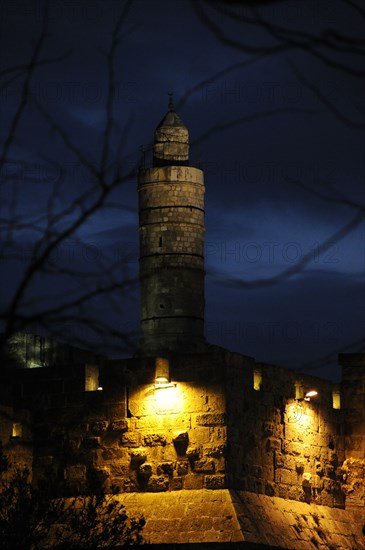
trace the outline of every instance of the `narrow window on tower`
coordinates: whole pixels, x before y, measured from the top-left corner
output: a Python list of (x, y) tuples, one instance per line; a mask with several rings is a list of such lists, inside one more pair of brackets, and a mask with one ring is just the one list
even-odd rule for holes
[(22, 424), (19, 422), (14, 422), (12, 426), (12, 437), (14, 438), (18, 438), (22, 437)]
[(260, 368), (255, 368), (253, 374), (253, 386), (255, 391), (260, 391), (262, 388), (262, 372)]
[(162, 247), (162, 237), (160, 237), (159, 240), (159, 247)]
[(341, 398), (340, 389), (337, 387), (335, 387), (332, 392), (332, 401), (333, 409), (341, 409)]
[(100, 384), (99, 377), (100, 373), (99, 372), (99, 367), (98, 365), (90, 364), (86, 364), (85, 367), (85, 391), (94, 391), (101, 390), (102, 388)]

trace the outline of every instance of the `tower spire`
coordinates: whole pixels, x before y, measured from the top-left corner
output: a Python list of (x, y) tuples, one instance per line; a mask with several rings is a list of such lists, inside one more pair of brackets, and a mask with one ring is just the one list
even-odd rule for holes
[(189, 157), (189, 139), (188, 130), (174, 109), (173, 92), (169, 92), (168, 111), (155, 130), (155, 135), (153, 155), (153, 166), (174, 165), (188, 165)]

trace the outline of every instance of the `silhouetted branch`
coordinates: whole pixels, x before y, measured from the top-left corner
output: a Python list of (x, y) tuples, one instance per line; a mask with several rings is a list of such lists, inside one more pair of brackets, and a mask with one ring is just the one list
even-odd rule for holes
[(319, 113), (319, 110), (292, 108), (283, 108), (281, 109), (271, 109), (266, 111), (262, 111), (241, 117), (236, 118), (230, 121), (210, 127), (209, 129), (200, 136), (191, 142), (191, 145), (196, 145), (206, 140), (217, 133), (225, 131), (233, 127), (253, 122), (264, 118), (286, 114), (292, 114), (315, 115)]
[[(268, 278), (252, 280), (247, 281), (240, 279), (225, 278), (224, 282), (219, 281), (215, 284), (231, 288), (260, 288), (272, 286), (280, 283), (300, 272), (313, 260), (313, 252), (309, 251), (308, 253), (303, 255), (301, 259), (294, 265), (282, 271), (277, 275)], [(362, 210), (351, 218), (352, 219), (339, 229), (334, 232), (319, 245), (317, 250), (319, 254), (323, 254), (332, 247), (334, 242), (338, 242), (356, 229), (365, 219), (365, 215)]]
[[(288, 29), (285, 30), (286, 36), (283, 36), (284, 31), (282, 27), (279, 27), (267, 21), (255, 11), (256, 17), (255, 19), (242, 16), (237, 16), (237, 18), (241, 17), (246, 23), (254, 25), (259, 29), (265, 29), (276, 42), (275, 44), (259, 45), (254, 45), (247, 42), (240, 38), (238, 41), (222, 31), (222, 24), (218, 24), (207, 14), (207, 10), (202, 8), (203, 4), (218, 11), (220, 16), (225, 14), (234, 17), (233, 13), (228, 11), (215, 1), (204, 0), (192, 1), (192, 6), (198, 17), (216, 37), (221, 42), (239, 51), (243, 51), (247, 53), (262, 54), (276, 54), (293, 50), (301, 50), (309, 54), (320, 61), (325, 65), (332, 68), (351, 75), (355, 77), (361, 78), (365, 76), (365, 71), (351, 66), (347, 63), (343, 63), (327, 56), (320, 50), (325, 49), (341, 50), (341, 52), (354, 54), (354, 49), (357, 55), (364, 55), (364, 51), (353, 47), (354, 39), (351, 37), (342, 36), (331, 30), (326, 30), (324, 35), (318, 36), (313, 34), (309, 35), (303, 35), (303, 40), (298, 40), (296, 36), (296, 32)], [(364, 47), (365, 41), (355, 39), (355, 44)], [(338, 43), (343, 41), (346, 42), (347, 37), (347, 45)], [(332, 41), (336, 38), (336, 42)]]
[(117, 49), (119, 42), (119, 38), (118, 36), (133, 3), (133, 0), (127, 0), (113, 30), (111, 46), (107, 58), (108, 80), (108, 89), (106, 105), (105, 109), (106, 113), (106, 119), (102, 144), (100, 168), (100, 174), (101, 184), (105, 184), (103, 181), (106, 175), (106, 169), (108, 162), (110, 143), (113, 125), (113, 102), (115, 98), (115, 70), (114, 66)]
[(289, 63), (299, 82), (314, 93), (314, 94), (327, 109), (339, 120), (344, 124), (349, 127), (357, 129), (361, 129), (365, 128), (365, 123), (352, 120), (343, 115), (341, 111), (320, 91), (320, 89), (303, 76), (303, 74), (295, 67), (293, 63)]
[(11, 122), (9, 131), (5, 140), (0, 159), (0, 171), (7, 159), (9, 151), (15, 137), (17, 129), (26, 106), (28, 100), (32, 78), (39, 62), (39, 58), (45, 41), (47, 37), (48, 21), (48, 4), (47, 0), (44, 0), (43, 4), (42, 31), (40, 36), (33, 50), (29, 66), (22, 88), (21, 99)]

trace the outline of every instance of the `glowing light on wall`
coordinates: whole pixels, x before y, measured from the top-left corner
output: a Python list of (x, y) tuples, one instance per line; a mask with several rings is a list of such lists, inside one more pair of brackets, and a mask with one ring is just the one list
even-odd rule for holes
[(304, 387), (303, 381), (300, 380), (295, 383), (295, 399), (298, 401), (310, 401), (312, 397), (316, 397), (318, 395), (318, 391), (313, 388)]
[(254, 377), (254, 381), (253, 386), (255, 391), (260, 391), (262, 388), (262, 374), (261, 369), (256, 368), (254, 371), (253, 375)]
[(309, 401), (310, 401), (311, 398), (317, 396), (318, 394), (319, 393), (315, 390), (309, 390), (311, 391), (307, 391), (304, 397), (304, 400)]
[(341, 397), (340, 390), (333, 390), (332, 395), (332, 399), (333, 409), (337, 409), (337, 410), (341, 409)]
[(306, 405), (305, 405), (300, 402), (296, 401), (296, 402), (289, 404), (287, 410), (287, 415), (288, 421), (291, 425), (295, 425), (298, 430), (303, 430), (310, 426), (311, 422), (311, 417), (308, 410)]
[(167, 385), (157, 386), (156, 384), (154, 391), (154, 396), (155, 410), (157, 414), (169, 414), (176, 413), (180, 412), (181, 405), (180, 400), (180, 394), (176, 384), (171, 383)]
[(291, 423), (297, 423), (301, 418), (303, 414), (303, 407), (300, 403), (296, 402), (292, 403), (288, 406), (288, 422)]
[(22, 424), (18, 422), (12, 424), (12, 437), (14, 438), (18, 438), (22, 437)]

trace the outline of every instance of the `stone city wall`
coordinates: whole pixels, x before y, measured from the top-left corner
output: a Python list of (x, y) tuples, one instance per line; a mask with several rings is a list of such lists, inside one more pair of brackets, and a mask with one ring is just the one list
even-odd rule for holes
[[(327, 381), (307, 376), (298, 377), (295, 372), (270, 365), (256, 364), (252, 358), (224, 351), (216, 351), (208, 354), (172, 357), (170, 361), (171, 384), (161, 387), (154, 384), (154, 358), (106, 362), (100, 376), (102, 391), (88, 381), (90, 391), (85, 391), (85, 371), (73, 369), (68, 378), (65, 373), (62, 385), (57, 379), (40, 382), (42, 374), (51, 377), (52, 369), (35, 369), (26, 373), (33, 379), (33, 387), (27, 383), (33, 401), (29, 405), (33, 412), (34, 475), (36, 479), (52, 472), (63, 490), (76, 493), (85, 486), (89, 478), (98, 479), (108, 491), (115, 484), (124, 492), (163, 492), (167, 491), (233, 488), (237, 490), (334, 507), (365, 510), (364, 455), (353, 456), (345, 447), (346, 410), (333, 397), (338, 388)], [(303, 388), (317, 389), (319, 395), (308, 402), (300, 397)], [(8, 449), (15, 443), (3, 433), (3, 445)]]

